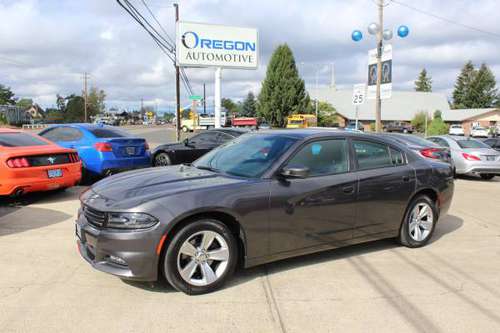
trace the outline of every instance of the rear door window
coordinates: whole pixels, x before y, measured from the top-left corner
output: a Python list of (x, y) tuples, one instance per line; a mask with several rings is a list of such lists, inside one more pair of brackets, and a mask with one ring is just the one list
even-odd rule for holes
[(112, 138), (129, 137), (130, 135), (126, 132), (118, 129), (112, 128), (106, 128), (102, 127), (104, 128), (89, 128), (89, 130), (95, 137), (100, 138)]
[(70, 127), (55, 127), (57, 128), (50, 129), (40, 135), (49, 140), (56, 142), (60, 142), (60, 141), (64, 142), (77, 141), (83, 137), (83, 132), (78, 129)]
[(358, 168), (361, 170), (380, 168), (392, 166), (393, 164), (389, 151), (389, 147), (385, 144), (362, 140), (352, 140), (355, 154), (358, 164)]
[(48, 143), (36, 137), (26, 133), (22, 133), (18, 132), (19, 133), (0, 133), (0, 146), (9, 147), (37, 146), (49, 145)]
[(406, 164), (404, 156), (402, 152), (398, 150), (391, 147), (390, 148), (390, 153), (391, 157), (392, 165), (397, 166)]

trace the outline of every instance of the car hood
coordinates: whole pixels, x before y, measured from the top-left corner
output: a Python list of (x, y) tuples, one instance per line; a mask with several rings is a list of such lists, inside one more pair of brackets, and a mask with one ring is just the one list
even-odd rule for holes
[(135, 171), (126, 172), (109, 177), (93, 185), (90, 190), (84, 193), (81, 198), (83, 202), (97, 209), (104, 210), (129, 209), (153, 200), (181, 193), (187, 191), (198, 190), (246, 182), (247, 180), (239, 178), (226, 176), (224, 175), (183, 165), (162, 167), (144, 169)]

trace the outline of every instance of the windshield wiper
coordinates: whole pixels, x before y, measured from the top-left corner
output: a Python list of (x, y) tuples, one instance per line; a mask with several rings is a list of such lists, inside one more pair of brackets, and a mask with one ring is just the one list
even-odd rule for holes
[(212, 167), (206, 166), (197, 166), (199, 165), (195, 166), (197, 168), (201, 170), (206, 170), (219, 173), (221, 172), (220, 170)]

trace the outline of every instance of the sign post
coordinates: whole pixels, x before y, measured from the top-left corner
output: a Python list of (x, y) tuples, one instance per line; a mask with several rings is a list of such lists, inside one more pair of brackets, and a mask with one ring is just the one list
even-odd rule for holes
[(359, 105), (360, 105), (364, 104), (366, 91), (366, 85), (364, 84), (356, 84), (353, 86), (353, 90), (352, 103), (355, 107), (355, 122), (356, 130), (358, 130), (359, 114)]
[(221, 67), (217, 67), (215, 73), (215, 91), (214, 95), (215, 103), (214, 113), (215, 119), (215, 128), (220, 128), (221, 126), (221, 75), (222, 69)]

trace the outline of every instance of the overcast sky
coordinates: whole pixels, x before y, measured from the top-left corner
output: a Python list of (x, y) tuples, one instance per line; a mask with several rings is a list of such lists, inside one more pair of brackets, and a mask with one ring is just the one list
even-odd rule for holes
[[(112, 0), (0, 0), (0, 83), (11, 87), (18, 97), (30, 97), (45, 107), (54, 106), (56, 93), (64, 95), (81, 92), (83, 72), (88, 71), (91, 76), (90, 84), (105, 90), (107, 94), (107, 106), (138, 108), (143, 97), (146, 104), (159, 105), (161, 111), (173, 107), (175, 94), (174, 69), (170, 61), (138, 25)], [(308, 86), (315, 86), (315, 72), (319, 71), (319, 85), (328, 85), (331, 78), (331, 63), (335, 63), (335, 75), (337, 86), (342, 89), (350, 89), (352, 84), (366, 81), (367, 51), (375, 46), (375, 40), (366, 33), (366, 26), (377, 19), (375, 0), (319, 0), (315, 1), (281, 0), (263, 1), (219, 0), (180, 0), (180, 16), (184, 20), (254, 27), (258, 28), (261, 48), (261, 59), (259, 70), (223, 70), (223, 96), (241, 100), (250, 90), (258, 94), (272, 50), (281, 43), (288, 43), (293, 51), (301, 73)], [(477, 65), (485, 61), (492, 69), (498, 81), (500, 77), (500, 37), (456, 26), (391, 2), (385, 9), (386, 27), (395, 29), (402, 24), (410, 26), (410, 35), (405, 39), (393, 38), (394, 67), (393, 76), (394, 89), (411, 90), (419, 71), (424, 67), (433, 76), (433, 90), (450, 95), (458, 72), (465, 62), (470, 59)], [(500, 0), (461, 0), (421, 1), (399, 0), (425, 11), (465, 24), (500, 35), (498, 20)], [(169, 34), (174, 37), (174, 11), (170, 0), (146, 0)], [(196, 94), (201, 94), (203, 81), (207, 83), (207, 96), (213, 96), (213, 69), (186, 69)], [(359, 43), (351, 42), (350, 35), (354, 29), (361, 29), (366, 37)], [(140, 0), (131, 1), (146, 14)], [(183, 92), (183, 104), (187, 104), (186, 96)]]

